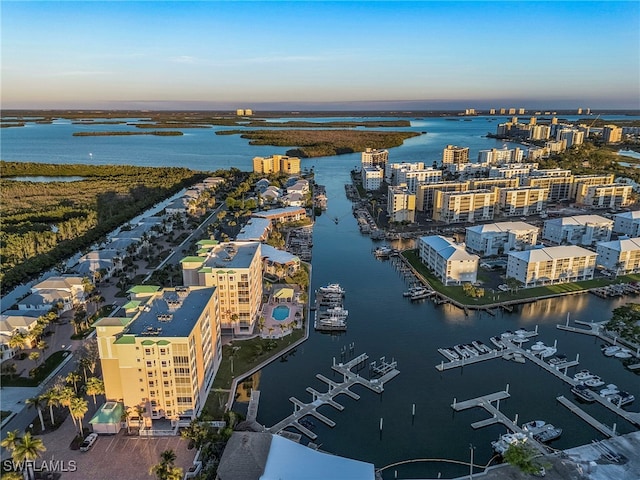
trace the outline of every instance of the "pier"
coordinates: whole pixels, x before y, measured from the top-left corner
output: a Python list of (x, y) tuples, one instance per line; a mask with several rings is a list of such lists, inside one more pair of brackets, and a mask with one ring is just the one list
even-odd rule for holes
[[(613, 337), (613, 338), (602, 331), (606, 322), (586, 322), (577, 320), (573, 323), (590, 327), (587, 329), (569, 326), (569, 317), (564, 325), (555, 325), (558, 329), (570, 332), (594, 336), (612, 345), (620, 345), (628, 348), (630, 352), (636, 359), (640, 359), (640, 347), (617, 337)], [(640, 368), (640, 363), (629, 367), (632, 370)]]
[(610, 428), (604, 424), (600, 422), (562, 395), (556, 398), (557, 401), (590, 425), (603, 434), (609, 438), (610, 438), (616, 435), (615, 430)]
[[(493, 416), (492, 417), (471, 424), (472, 428), (476, 429), (481, 428), (498, 423), (502, 424), (513, 432), (518, 433), (526, 434), (515, 422), (511, 420), (499, 410), (499, 402), (510, 397), (508, 386), (505, 390), (467, 400), (460, 402), (454, 400), (451, 406), (455, 411), (460, 411), (472, 408), (479, 407), (484, 409)], [(529, 435), (529, 441), (538, 450), (543, 453), (547, 453), (547, 448), (542, 444), (538, 442)], [(494, 407), (493, 402), (497, 402)]]
[(330, 427), (335, 427), (335, 422), (317, 411), (317, 408), (323, 405), (329, 405), (339, 411), (344, 410), (344, 406), (333, 399), (342, 393), (357, 401), (361, 396), (349, 390), (353, 385), (360, 384), (376, 393), (382, 393), (384, 389), (384, 384), (392, 379), (400, 373), (396, 368), (397, 362), (393, 361), (387, 362), (384, 356), (378, 361), (371, 362), (369, 366), (370, 374), (376, 378), (367, 379), (352, 371), (352, 369), (364, 366), (367, 359), (369, 358), (367, 354), (362, 354), (346, 363), (335, 363), (335, 357), (331, 369), (343, 375), (343, 382), (335, 382), (320, 374), (315, 377), (328, 385), (328, 392), (319, 392), (311, 387), (306, 389), (312, 396), (312, 403), (305, 403), (294, 397), (289, 398), (295, 408), (292, 414), (265, 431), (275, 434), (284, 433), (285, 428), (292, 427), (313, 440), (317, 438), (316, 434), (299, 422), (306, 416), (310, 415)]

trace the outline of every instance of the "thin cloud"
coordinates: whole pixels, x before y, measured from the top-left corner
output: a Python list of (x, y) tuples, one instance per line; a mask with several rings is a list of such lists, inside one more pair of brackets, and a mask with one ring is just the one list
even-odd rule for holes
[(54, 72), (46, 73), (41, 76), (48, 77), (62, 77), (83, 76), (99, 76), (110, 75), (114, 72), (106, 71), (88, 71), (76, 70), (74, 71)]

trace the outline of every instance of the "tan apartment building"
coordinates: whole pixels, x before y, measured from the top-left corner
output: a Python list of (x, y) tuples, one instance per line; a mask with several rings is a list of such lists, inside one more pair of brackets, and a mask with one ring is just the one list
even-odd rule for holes
[(497, 189), (492, 190), (472, 190), (464, 192), (449, 192), (437, 191), (435, 197), (432, 218), (437, 221), (441, 221), (447, 223), (470, 222), (488, 220), (492, 220), (494, 217), (496, 203)]
[[(222, 351), (217, 289), (213, 287), (178, 287), (163, 289), (133, 302), (129, 307), (133, 314), (132, 318), (104, 317), (95, 323), (98, 347), (107, 401), (122, 402), (129, 415), (130, 426), (150, 427), (152, 420), (165, 418), (172, 421), (173, 427), (181, 421), (187, 422), (196, 417), (202, 409), (222, 358)], [(138, 412), (142, 413), (142, 418), (138, 418)]]
[(576, 203), (578, 204), (597, 209), (608, 209), (617, 210), (632, 203), (631, 195), (633, 186), (625, 184), (610, 184), (608, 185), (583, 185), (581, 189), (577, 192)]
[(457, 192), (469, 190), (469, 181), (460, 182), (454, 181), (450, 181), (448, 182), (443, 182), (419, 185), (416, 192), (416, 210), (424, 212), (432, 216), (435, 196), (437, 191), (455, 191)]
[(469, 162), (469, 147), (460, 147), (452, 145), (447, 145), (443, 151), (442, 161), (443, 165), (455, 164), (456, 165), (464, 164)]
[(603, 141), (608, 144), (611, 143), (618, 143), (622, 141), (622, 128), (615, 125), (605, 125), (602, 131)]
[(579, 191), (585, 186), (606, 185), (613, 184), (615, 176), (612, 174), (608, 175), (573, 175), (573, 182), (570, 189), (569, 197), (572, 201), (576, 199)]
[(640, 272), (640, 238), (621, 239), (607, 242), (601, 242), (597, 244), (596, 249), (598, 256), (597, 261), (598, 265), (617, 275), (636, 273)]
[(185, 286), (217, 286), (220, 308), (220, 322), (223, 333), (235, 335), (250, 335), (253, 331), (260, 309), (262, 294), (262, 265), (261, 242), (225, 242), (215, 245), (211, 245), (206, 253), (201, 256), (190, 256), (181, 260), (183, 272), (183, 282)]
[(361, 163), (362, 167), (380, 166), (384, 171), (388, 161), (388, 150), (382, 149), (378, 149), (366, 148), (366, 150), (361, 153)]
[(595, 271), (597, 253), (578, 246), (556, 246), (530, 250), (509, 252), (508, 257), (506, 277), (518, 280), (526, 287), (531, 287), (569, 282), (574, 282), (592, 279)]
[(497, 188), (498, 212), (504, 216), (525, 216), (539, 214), (544, 210), (545, 200), (548, 195), (547, 189), (535, 187), (519, 187), (517, 188)]
[(549, 175), (547, 176), (530, 176), (527, 180), (527, 186), (534, 187), (547, 190), (547, 197), (544, 201), (557, 201), (565, 199), (569, 199), (570, 192), (573, 181), (573, 177), (571, 175), (561, 176)]
[(407, 222), (411, 223), (415, 222), (416, 200), (416, 195), (410, 192), (405, 184), (401, 184), (397, 186), (388, 186), (387, 207), (387, 214), (388, 212), (390, 222)]
[(297, 157), (291, 157), (283, 155), (275, 155), (268, 157), (253, 157), (253, 171), (256, 173), (272, 174), (270, 173), (280, 173), (280, 172), (293, 175), (300, 173), (300, 159)]
[(494, 187), (505, 188), (514, 188), (518, 187), (520, 183), (520, 179), (517, 177), (513, 177), (509, 178), (491, 178), (469, 179), (469, 190), (486, 189), (490, 189)]

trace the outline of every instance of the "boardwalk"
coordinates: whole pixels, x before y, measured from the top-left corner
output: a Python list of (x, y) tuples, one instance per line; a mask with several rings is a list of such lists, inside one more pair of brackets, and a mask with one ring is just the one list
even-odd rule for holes
[(603, 434), (609, 438), (610, 438), (616, 435), (616, 432), (604, 424), (600, 422), (569, 400), (563, 396), (560, 396), (556, 398), (558, 401), (560, 403), (583, 420)]
[(343, 382), (335, 382), (320, 374), (315, 376), (328, 385), (328, 392), (320, 392), (310, 387), (305, 390), (312, 395), (312, 403), (305, 403), (292, 396), (289, 400), (294, 404), (294, 412), (289, 416), (266, 430), (275, 434), (282, 432), (288, 427), (292, 427), (313, 440), (317, 438), (316, 434), (299, 421), (309, 415), (331, 427), (336, 425), (334, 421), (318, 412), (317, 408), (323, 405), (329, 405), (339, 411), (343, 411), (344, 407), (333, 399), (342, 393), (358, 401), (360, 396), (349, 389), (354, 385), (359, 384), (377, 393), (382, 393), (384, 389), (384, 384), (392, 379), (400, 373), (396, 368), (396, 362), (386, 362), (383, 356), (379, 362), (371, 362), (370, 369), (375, 378), (367, 379), (352, 371), (354, 368), (363, 366), (368, 358), (367, 354), (362, 354), (346, 363), (340, 363), (332, 365), (332, 369), (343, 375)]

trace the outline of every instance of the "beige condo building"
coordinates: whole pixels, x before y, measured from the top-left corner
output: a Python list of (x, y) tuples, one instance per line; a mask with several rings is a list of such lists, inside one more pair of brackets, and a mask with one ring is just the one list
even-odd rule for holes
[(526, 287), (531, 287), (568, 282), (573, 282), (592, 279), (595, 271), (597, 253), (578, 246), (556, 246), (530, 250), (509, 252), (508, 257), (506, 277), (518, 280)]
[(577, 194), (575, 203), (597, 209), (610, 209), (617, 210), (623, 207), (630, 205), (632, 202), (631, 196), (632, 192), (632, 186), (625, 184), (611, 184), (607, 185), (583, 185)]
[(635, 238), (623, 239), (607, 242), (601, 242), (597, 244), (596, 249), (598, 256), (597, 263), (601, 266), (617, 275), (621, 275), (640, 272), (640, 238)]
[(152, 421), (163, 418), (171, 420), (173, 426), (184, 425), (199, 414), (203, 407), (222, 358), (221, 332), (217, 291), (216, 287), (176, 287), (132, 297), (132, 301), (124, 307), (131, 316), (126, 318), (104, 317), (95, 323), (98, 347), (105, 388), (105, 395), (108, 401), (122, 402), (129, 415), (130, 426), (150, 427)]
[(443, 151), (442, 161), (443, 165), (453, 164), (458, 165), (470, 162), (469, 161), (469, 147), (460, 147), (452, 145), (447, 145)]
[(397, 186), (388, 186), (387, 209), (390, 222), (406, 222), (413, 223), (415, 220), (416, 205), (415, 204), (416, 196), (408, 190), (406, 184), (401, 184)]
[(283, 155), (275, 155), (268, 157), (253, 157), (253, 171), (256, 173), (272, 174), (270, 173), (280, 173), (280, 172), (293, 175), (300, 173), (300, 159), (297, 157), (291, 157)]
[(416, 192), (416, 210), (424, 212), (431, 216), (433, 212), (433, 208), (436, 192), (441, 191), (455, 191), (457, 192), (469, 190), (469, 182), (467, 181), (462, 182), (452, 181), (443, 182), (419, 185)]
[(488, 220), (492, 220), (494, 216), (496, 203), (497, 189), (491, 190), (481, 190), (483, 189), (460, 192), (450, 192), (436, 191), (432, 218), (437, 221), (441, 221), (447, 223), (470, 222)]
[(216, 286), (218, 291), (220, 310), (220, 322), (223, 333), (235, 335), (250, 335), (253, 331), (259, 314), (262, 296), (262, 263), (261, 242), (225, 242), (215, 245), (211, 245), (202, 256), (190, 256), (181, 260), (183, 272), (183, 283), (187, 286)]
[(618, 143), (622, 141), (622, 128), (615, 125), (605, 125), (602, 132), (603, 140), (606, 144), (613, 143)]
[(607, 175), (573, 175), (573, 182), (570, 189), (569, 198), (574, 201), (578, 196), (578, 192), (585, 186), (606, 185), (613, 184), (615, 176), (612, 174)]
[(498, 206), (499, 213), (504, 216), (525, 216), (539, 214), (544, 210), (545, 200), (548, 195), (547, 189), (535, 187), (520, 187), (516, 188), (497, 188)]

